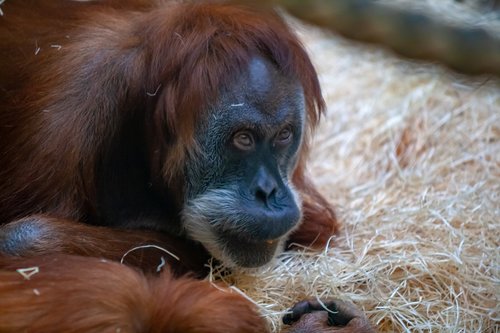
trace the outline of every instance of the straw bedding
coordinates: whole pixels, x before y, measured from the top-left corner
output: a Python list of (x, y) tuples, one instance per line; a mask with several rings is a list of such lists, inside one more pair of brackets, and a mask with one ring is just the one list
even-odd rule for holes
[[(331, 247), (319, 253), (305, 249), (284, 254), (273, 266), (257, 271), (239, 271), (228, 274), (215, 268), (210, 278), (223, 280), (243, 292), (258, 305), (275, 332), (281, 329), (280, 318), (289, 306), (306, 297), (335, 297), (352, 301), (363, 310), (381, 332), (500, 332), (500, 83), (491, 78), (467, 78), (449, 72), (440, 67), (402, 60), (377, 47), (356, 44), (311, 28), (299, 27), (299, 32), (317, 67), (329, 109), (316, 135), (311, 156), (310, 171), (322, 191), (334, 204), (343, 227), (340, 234), (331, 240)], [(458, 8), (466, 19), (472, 10), (466, 4)], [(499, 22), (493, 21), (490, 28)]]

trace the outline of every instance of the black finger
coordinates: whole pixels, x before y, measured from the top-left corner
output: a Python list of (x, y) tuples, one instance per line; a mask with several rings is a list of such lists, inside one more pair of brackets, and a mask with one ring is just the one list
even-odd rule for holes
[(282, 320), (284, 324), (289, 325), (299, 320), (302, 315), (308, 313), (312, 311), (310, 303), (307, 301), (303, 301), (296, 304), (290, 309), (290, 313), (288, 313), (284, 316)]

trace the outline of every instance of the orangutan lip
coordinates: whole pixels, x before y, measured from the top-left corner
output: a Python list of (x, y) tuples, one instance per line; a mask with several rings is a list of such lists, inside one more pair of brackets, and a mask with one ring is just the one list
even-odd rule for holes
[(221, 232), (220, 235), (224, 240), (229, 241), (232, 243), (236, 241), (240, 243), (240, 244), (244, 244), (250, 246), (261, 246), (265, 244), (267, 246), (274, 246), (278, 244), (280, 239), (279, 238), (273, 239), (258, 240), (254, 240), (238, 235), (227, 233), (225, 233)]
[(219, 234), (218, 235), (219, 244), (223, 244), (222, 249), (225, 255), (229, 257), (233, 264), (240, 267), (246, 267), (251, 268), (260, 267), (270, 262), (273, 257), (283, 249), (279, 248), (281, 242), (280, 238), (270, 239), (248, 239), (252, 237), (243, 237), (226, 231)]

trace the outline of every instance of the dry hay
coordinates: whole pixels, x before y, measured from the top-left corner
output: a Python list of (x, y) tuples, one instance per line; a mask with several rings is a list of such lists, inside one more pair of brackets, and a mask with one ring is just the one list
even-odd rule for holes
[(213, 271), (212, 278), (222, 279), (241, 290), (258, 304), (275, 331), (279, 331), (281, 315), (295, 302), (309, 296), (334, 297), (350, 300), (365, 310), (372, 323), (376, 324), (380, 332), (500, 332), (500, 90), (500, 84), (489, 78), (467, 78), (452, 74), (437, 66), (418, 64), (399, 59), (379, 48), (355, 44), (313, 29), (301, 29), (301, 35), (319, 71), (328, 107), (328, 113), (318, 131), (311, 157), (310, 170), (321, 190), (336, 206), (343, 228), (339, 236), (332, 240), (333, 247), (320, 253), (306, 250), (284, 254), (275, 266), (257, 272), (235, 272), (226, 277), (219, 271)]

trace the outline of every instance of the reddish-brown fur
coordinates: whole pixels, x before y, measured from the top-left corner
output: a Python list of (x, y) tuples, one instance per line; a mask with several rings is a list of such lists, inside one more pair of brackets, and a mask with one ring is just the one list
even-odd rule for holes
[[(101, 259), (66, 255), (56, 255), (26, 259), (19, 262), (0, 257), (0, 263), (4, 268), (0, 273), (0, 332), (157, 332), (242, 332), (266, 332), (266, 326), (251, 304), (235, 292), (212, 285), (208, 282), (188, 278), (176, 279), (167, 270), (158, 277), (149, 277), (127, 266)], [(30, 276), (21, 274), (15, 270), (35, 267), (40, 271)]]
[[(143, 135), (148, 148), (149, 172), (156, 176), (153, 186), (160, 186), (169, 193), (173, 214), (166, 217), (175, 220), (183, 197), (183, 164), (187, 155), (196, 150), (193, 140), (195, 125), (204, 107), (218, 98), (218, 90), (233, 83), (229, 73), (242, 71), (254, 52), (273, 60), (280, 70), (297, 78), (303, 87), (306, 99), (308, 136), (318, 121), (324, 107), (316, 74), (305, 52), (294, 35), (277, 15), (217, 4), (199, 5), (149, 1), (109, 1), (85, 3), (53, 1), (19, 1), (3, 4), (4, 17), (0, 17), (0, 101), (3, 109), (0, 115), (0, 225), (0, 241), (7, 242), (17, 226), (34, 226), (42, 234), (13, 249), (16, 257), (0, 254), (0, 331), (68, 332), (263, 332), (267, 329), (253, 306), (240, 295), (191, 278), (172, 276), (187, 272), (201, 274), (208, 255), (202, 247), (188, 240), (149, 230), (128, 230), (99, 226), (98, 188), (99, 170), (100, 159), (113, 149), (113, 139), (124, 123), (145, 117), (146, 131), (127, 133), (135, 139)], [(334, 211), (305, 176), (306, 141), (293, 177), (294, 185), (302, 196), (304, 221), (288, 242), (322, 247), (337, 229)], [(156, 277), (113, 261), (121, 260), (146, 272), (154, 271), (163, 256), (169, 268)], [(124, 257), (127, 251), (139, 245), (158, 245), (180, 257), (180, 261), (165, 253), (154, 249), (136, 250)], [(16, 269), (38, 266), (39, 272), (27, 280)], [(210, 26), (211, 17), (230, 34), (223, 37)], [(118, 165), (115, 172), (127, 175), (127, 165)]]

